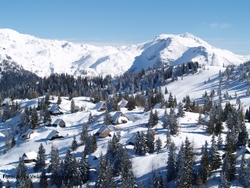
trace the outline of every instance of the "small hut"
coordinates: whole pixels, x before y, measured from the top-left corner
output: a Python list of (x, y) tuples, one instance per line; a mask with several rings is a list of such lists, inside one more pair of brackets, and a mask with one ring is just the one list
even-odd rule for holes
[(115, 113), (112, 117), (111, 120), (113, 125), (114, 123), (114, 125), (126, 123), (129, 121), (129, 118), (125, 116), (122, 112), (118, 111), (116, 112)]
[(60, 133), (56, 130), (51, 130), (47, 137), (45, 138), (48, 140), (53, 140), (59, 138), (63, 138), (63, 136), (59, 134)]
[(30, 135), (34, 133), (35, 132), (31, 129), (29, 129), (24, 133), (23, 133), (21, 138), (25, 140), (30, 139)]
[(111, 134), (112, 130), (108, 127), (103, 125), (97, 132), (98, 133), (94, 134), (100, 138), (104, 138), (108, 136), (111, 136), (110, 132)]
[(94, 108), (94, 109), (98, 111), (102, 111), (106, 110), (106, 103), (103, 101), (99, 101), (101, 102), (98, 102)]
[(62, 112), (60, 106), (57, 104), (53, 104), (49, 109), (50, 114), (53, 115), (60, 115), (64, 113)]
[(37, 158), (37, 153), (34, 151), (29, 151), (31, 152), (27, 152), (23, 154), (23, 158), (25, 163), (27, 163), (36, 162)]
[(52, 126), (58, 127), (57, 126), (63, 127), (67, 127), (66, 126), (65, 120), (64, 122), (62, 119), (57, 119), (53, 122)]

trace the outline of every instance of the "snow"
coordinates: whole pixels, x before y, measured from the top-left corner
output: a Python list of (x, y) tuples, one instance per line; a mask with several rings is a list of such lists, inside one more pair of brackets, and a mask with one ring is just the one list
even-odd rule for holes
[[(103, 119), (104, 111), (100, 112), (98, 110), (88, 97), (74, 97), (75, 104), (85, 109), (73, 114), (70, 113), (70, 102), (67, 97), (61, 97), (62, 101), (60, 107), (67, 113), (56, 116), (52, 116), (52, 122), (62, 118), (68, 126), (63, 128), (59, 127), (55, 128), (51, 127), (47, 127), (41, 124), (29, 140), (25, 141), (18, 139), (19, 135), (15, 135), (17, 145), (13, 148), (3, 154), (5, 147), (4, 131), (9, 130), (9, 124), (17, 124), (20, 117), (18, 116), (0, 124), (0, 162), (0, 173), (3, 174), (15, 175), (15, 169), (18, 163), (18, 159), (24, 153), (32, 151), (38, 151), (38, 147), (42, 143), (46, 151), (46, 157), (49, 157), (52, 144), (58, 147), (61, 159), (64, 159), (66, 151), (71, 145), (74, 135), (79, 143), (82, 125), (88, 122), (89, 113), (91, 108), (91, 113), (94, 118), (94, 122), (88, 126), (88, 130), (89, 134), (94, 134), (103, 128)], [(164, 147), (160, 150), (159, 154), (154, 153), (143, 156), (138, 156), (133, 153), (133, 146), (127, 144), (134, 141), (135, 135), (137, 131), (147, 131), (146, 125), (149, 118), (149, 112), (144, 112), (143, 108), (137, 108), (133, 111), (129, 111), (125, 108), (121, 108), (121, 112), (131, 120), (126, 123), (112, 126), (112, 132), (120, 135), (120, 143), (129, 151), (133, 164), (133, 171), (139, 184), (141, 182), (148, 183), (151, 177), (151, 171), (160, 171), (164, 177), (166, 173), (166, 166), (168, 158), (168, 149)], [(213, 66), (206, 66), (194, 74), (185, 75), (176, 81), (166, 85), (167, 89), (176, 97), (178, 102), (188, 95), (193, 100), (199, 101), (206, 90), (209, 93), (212, 89), (217, 89), (219, 84), (219, 79), (218, 74), (221, 69), (222, 73), (226, 68)], [(185, 116), (179, 119), (180, 133), (172, 138), (178, 150), (187, 137), (193, 143), (196, 153), (199, 153), (202, 145), (207, 141), (210, 146), (211, 136), (205, 133), (206, 127), (197, 125), (199, 113), (185, 112)], [(230, 82), (228, 91), (230, 95), (234, 96), (235, 91), (240, 98), (244, 107), (250, 106), (250, 100), (245, 94), (248, 87), (245, 83), (234, 82)], [(99, 157), (101, 153), (105, 154), (110, 137), (100, 139), (97, 138), (98, 149), (89, 156), (90, 167), (96, 168), (98, 160), (92, 160), (95, 156)], [(155, 133), (155, 140), (159, 137), (162, 141), (164, 146), (166, 141), (166, 131), (162, 126), (162, 121), (161, 121), (154, 127)], [(218, 171), (212, 173), (211, 177), (206, 184), (207, 187), (217, 187), (220, 179)], [(37, 106), (38, 99), (26, 100), (19, 100), (22, 111), (24, 111), (25, 106)], [(48, 135), (58, 131), (65, 138), (51, 141), (47, 141)], [(155, 106), (160, 120), (163, 118), (165, 109)], [(78, 159), (85, 146), (80, 146), (75, 152)], [(27, 166), (29, 173), (33, 174), (33, 164)], [(166, 38), (166, 35), (158, 37), (157, 41)], [(236, 102), (235, 96), (230, 102), (234, 105)], [(55, 96), (51, 103), (55, 103), (57, 99)], [(239, 166), (240, 157), (237, 158), (237, 165)], [(250, 124), (246, 123), (248, 130), (250, 129)], [(169, 94), (165, 94), (165, 99), (168, 99)], [(208, 122), (208, 115), (203, 118)], [(214, 100), (216, 101), (218, 96), (216, 94)], [(222, 88), (222, 94), (226, 90)], [(222, 134), (223, 138), (225, 138), (225, 133)], [(161, 90), (164, 91), (164, 86)], [(196, 160), (198, 162), (199, 156)]]
[(107, 75), (118, 76), (129, 70), (136, 70), (145, 69), (149, 67), (165, 64), (177, 65), (191, 61), (197, 61), (201, 64), (220, 66), (231, 64), (240, 64), (250, 59), (250, 56), (240, 56), (226, 50), (223, 50), (213, 47), (201, 39), (189, 33), (185, 33), (180, 35), (172, 35), (164, 34), (157, 36), (151, 41), (133, 45), (117, 47), (111, 46), (105, 46), (99, 47), (86, 44), (79, 44), (66, 41), (53, 40), (43, 39), (28, 35), (19, 33), (10, 29), (0, 29), (0, 59), (8, 59), (16, 62), (26, 70), (33, 72), (42, 77), (47, 76), (53, 73), (66, 73), (72, 75), (83, 75), (92, 76)]

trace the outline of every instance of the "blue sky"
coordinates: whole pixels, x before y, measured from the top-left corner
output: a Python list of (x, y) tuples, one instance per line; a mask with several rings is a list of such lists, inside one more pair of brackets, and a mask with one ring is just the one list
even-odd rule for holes
[(180, 34), (186, 32), (192, 33), (216, 47), (230, 50), (237, 54), (246, 55), (250, 54), (250, 17), (249, 13), (250, 1), (246, 0), (237, 1), (233, 0), (211, 0), (207, 1), (197, 0), (193, 0), (189, 1), (185, 0), (90, 0), (0, 0), (0, 27), (13, 29), (21, 33), (30, 34), (42, 38), (66, 40), (74, 42), (87, 43), (99, 45), (122, 45), (135, 44), (153, 39), (155, 35), (164, 34)]

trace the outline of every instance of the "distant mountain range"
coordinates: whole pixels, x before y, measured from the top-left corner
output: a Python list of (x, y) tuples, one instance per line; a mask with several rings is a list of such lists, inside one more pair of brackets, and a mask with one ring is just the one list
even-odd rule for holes
[(80, 44), (64, 41), (43, 39), (25, 34), (21, 34), (16, 31), (9, 29), (0, 29), (0, 63), (4, 60), (14, 61), (24, 69), (32, 72), (42, 77), (47, 76), (53, 73), (65, 73), (73, 75), (86, 75), (91, 76), (111, 74), (113, 76), (117, 76), (128, 71), (134, 71), (164, 64), (177, 65), (191, 61), (196, 61), (202, 64), (218, 66), (233, 64), (237, 65), (250, 60), (250, 56), (245, 56), (237, 55), (227, 50), (216, 48), (199, 38), (191, 34), (187, 33), (179, 35), (162, 35), (156, 36), (153, 40), (139, 44), (118, 47), (108, 46), (99, 47), (86, 44)]

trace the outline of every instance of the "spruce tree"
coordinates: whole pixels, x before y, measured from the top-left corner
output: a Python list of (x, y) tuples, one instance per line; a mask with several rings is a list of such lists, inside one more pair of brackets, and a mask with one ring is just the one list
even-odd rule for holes
[(41, 175), (40, 179), (39, 184), (41, 188), (47, 188), (48, 186), (47, 178), (46, 174), (45, 169), (43, 169)]
[(14, 136), (12, 138), (11, 144), (11, 148), (13, 148), (16, 144), (16, 142)]
[(58, 95), (57, 104), (60, 105), (62, 101), (60, 94)]
[(104, 124), (106, 125), (110, 125), (112, 120), (111, 117), (111, 116), (107, 108), (106, 108), (104, 116)]
[(90, 124), (94, 122), (94, 119), (91, 112), (89, 114), (88, 121), (89, 125)]
[(18, 187), (24, 187), (26, 184), (27, 176), (28, 178), (27, 168), (24, 163), (24, 161), (23, 157), (20, 157), (19, 159), (19, 163), (16, 169), (16, 182)]
[(76, 111), (75, 101), (72, 99), (71, 102), (71, 106), (70, 107), (71, 113), (75, 113)]
[(46, 164), (46, 160), (45, 153), (46, 151), (42, 143), (41, 143), (38, 150), (37, 159), (34, 167), (34, 171), (36, 171), (36, 172), (43, 169), (44, 168)]
[(80, 137), (81, 145), (85, 145), (88, 135), (88, 126), (85, 124), (82, 125), (82, 130), (80, 134)]
[(98, 167), (97, 180), (95, 187), (98, 188), (104, 188), (105, 186), (105, 181), (108, 175), (107, 173), (106, 175), (106, 170), (107, 164), (106, 160), (102, 154), (101, 153), (99, 165)]
[(34, 107), (31, 112), (31, 123), (30, 128), (34, 130), (37, 128), (38, 124), (38, 116), (36, 108)]
[(87, 183), (85, 182), (89, 181), (90, 176), (89, 167), (88, 161), (83, 151), (81, 158), (81, 159), (78, 165), (81, 173), (81, 179), (83, 183)]
[(156, 145), (155, 143), (156, 147), (156, 149), (157, 155), (160, 151), (162, 146), (162, 142), (159, 136), (157, 140), (156, 141)]
[(222, 164), (220, 154), (219, 155), (217, 144), (215, 140), (215, 136), (213, 134), (211, 142), (211, 148), (209, 154), (209, 158), (211, 169), (211, 170), (215, 170), (219, 168), (220, 168), (221, 164)]
[(166, 169), (167, 167), (167, 182), (169, 182), (175, 179), (176, 177), (177, 162), (176, 151), (176, 147), (174, 142), (173, 141), (170, 145), (168, 157), (167, 165)]
[(77, 143), (75, 135), (74, 135), (71, 147), (72, 151), (76, 151), (78, 147), (78, 143)]
[(239, 133), (238, 138), (237, 147), (240, 148), (246, 146), (246, 145), (248, 142), (248, 134), (245, 123), (242, 124), (241, 132)]
[(11, 188), (11, 184), (9, 180), (7, 180), (6, 185), (6, 187), (4, 188)]
[(201, 177), (203, 183), (207, 183), (206, 182), (209, 176), (211, 171), (209, 158), (207, 148), (207, 144), (205, 144), (202, 155), (200, 165), (199, 173)]
[(51, 149), (51, 153), (50, 151), (51, 157), (50, 164), (48, 168), (48, 172), (50, 172), (52, 174), (51, 179), (53, 184), (58, 184), (56, 183), (61, 182), (61, 179), (59, 175), (60, 165), (60, 159), (59, 155), (58, 148), (52, 144)]
[(155, 135), (153, 130), (148, 128), (146, 138), (146, 143), (148, 148), (148, 152), (151, 153), (153, 153), (155, 149), (154, 135)]
[(218, 188), (230, 188), (231, 186), (230, 182), (227, 180), (225, 173), (221, 172), (220, 178), (221, 176), (220, 182)]

